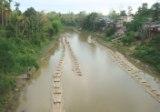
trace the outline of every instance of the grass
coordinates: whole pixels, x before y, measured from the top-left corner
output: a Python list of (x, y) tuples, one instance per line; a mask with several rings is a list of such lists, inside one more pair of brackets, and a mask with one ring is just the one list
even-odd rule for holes
[(41, 57), (43, 49), (50, 43), (57, 40), (55, 35), (54, 38), (47, 38), (49, 37), (43, 38), (39, 38), (30, 40), (23, 38), (0, 38), (0, 112), (5, 112), (6, 107), (5, 106), (9, 104), (8, 99), (10, 99), (10, 93), (14, 93), (16, 85), (16, 79), (19, 75), (27, 72), (28, 68), (34, 68), (38, 69), (39, 67), (38, 59)]

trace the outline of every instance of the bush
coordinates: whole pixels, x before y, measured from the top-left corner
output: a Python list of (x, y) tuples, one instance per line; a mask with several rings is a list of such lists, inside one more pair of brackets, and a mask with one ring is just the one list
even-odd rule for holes
[(25, 73), (28, 69), (28, 67), (33, 67), (38, 68), (37, 59), (40, 52), (41, 46), (40, 48), (39, 43), (43, 43), (42, 40), (41, 41), (39, 37), (38, 39), (40, 40), (35, 39), (32, 43), (32, 40), (23, 39), (15, 37), (16, 38), (2, 38), (1, 36), (0, 41), (0, 111), (3, 111), (6, 100), (6, 97), (9, 92), (14, 88), (16, 83), (15, 80), (15, 76), (21, 74), (21, 73)]
[(6, 93), (7, 93), (15, 87), (15, 82), (14, 78), (11, 77), (7, 75), (1, 74), (0, 75), (0, 112), (4, 112), (3, 108), (4, 110), (4, 105), (5, 105), (7, 100), (6, 97), (3, 97), (7, 95)]
[(135, 32), (140, 30), (145, 22), (149, 19), (148, 18), (144, 16), (138, 16), (134, 17), (134, 20), (129, 23), (126, 24), (127, 31), (134, 31)]
[(135, 32), (128, 32), (122, 39), (122, 43), (125, 45), (130, 45), (133, 41), (134, 43), (135, 37)]
[(106, 37), (109, 37), (115, 34), (116, 30), (115, 28), (111, 27), (109, 29), (108, 27), (105, 33)]
[(15, 80), (12, 78), (8, 76), (2, 75), (1, 73), (0, 78), (0, 88), (1, 92), (0, 90), (0, 95), (2, 95), (6, 93), (8, 91), (12, 89), (15, 85)]
[(15, 66), (16, 73), (17, 72), (22, 73), (27, 71), (28, 67), (32, 68), (33, 67), (38, 68), (39, 67), (36, 61), (36, 60), (35, 56), (31, 55), (23, 54), (25, 55), (22, 55), (18, 56), (16, 62), (17, 62)]
[(115, 36), (110, 36), (108, 37), (103, 37), (104, 39), (102, 40), (106, 41), (110, 41), (115, 38), (113, 37)]
[(11, 71), (13, 67), (15, 62), (13, 61), (15, 61), (13, 57), (13, 48), (12, 43), (11, 43), (8, 41), (4, 39), (0, 39), (0, 71), (2, 72), (6, 72), (4, 73), (9, 72)]
[(160, 71), (160, 47), (159, 49), (160, 42), (160, 38), (158, 37), (155, 38), (151, 41), (148, 43), (144, 43), (136, 48), (136, 52), (135, 50), (134, 56), (143, 61), (144, 62), (145, 62), (149, 64), (155, 68), (156, 70)]
[(54, 29), (52, 29), (54, 34), (56, 34), (61, 30), (59, 29), (63, 26), (62, 25), (60, 20), (53, 20), (52, 24), (52, 28)]

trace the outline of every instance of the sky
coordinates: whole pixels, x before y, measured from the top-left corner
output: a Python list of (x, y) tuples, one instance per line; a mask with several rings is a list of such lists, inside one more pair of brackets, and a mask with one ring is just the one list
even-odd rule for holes
[(13, 0), (20, 3), (20, 10), (24, 11), (25, 10), (30, 7), (34, 7), (37, 11), (46, 11), (44, 12), (54, 11), (64, 13), (72, 12), (77, 13), (81, 11), (92, 12), (97, 12), (105, 14), (107, 14), (111, 11), (114, 10), (118, 11), (123, 10), (127, 10), (129, 5), (130, 6), (131, 6), (133, 10), (134, 13), (140, 5), (141, 6), (142, 3), (148, 3), (149, 7), (150, 6), (154, 3), (160, 0)]

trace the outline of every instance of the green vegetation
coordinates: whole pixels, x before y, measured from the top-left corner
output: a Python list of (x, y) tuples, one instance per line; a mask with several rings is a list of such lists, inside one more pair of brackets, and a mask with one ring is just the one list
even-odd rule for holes
[(91, 31), (102, 31), (103, 29), (106, 25), (106, 23), (104, 19), (102, 19), (103, 16), (101, 14), (93, 12), (93, 13), (90, 14), (85, 17), (87, 18), (84, 18), (84, 19), (81, 26), (84, 30)]
[[(108, 14), (108, 18), (115, 22), (116, 22), (119, 17), (119, 14), (114, 10), (113, 10)], [(122, 11), (122, 13), (123, 13), (123, 12)]]
[(151, 65), (158, 71), (160, 71), (160, 46), (159, 48), (160, 44), (160, 35), (159, 35), (153, 39), (149, 42), (145, 43), (143, 43), (139, 46), (136, 48), (134, 55), (136, 57), (144, 62), (145, 62)]
[[(129, 22), (123, 22), (123, 26), (126, 27), (126, 30), (124, 34), (119, 38), (116, 34), (118, 30), (118, 28), (114, 27), (113, 28), (114, 24), (107, 27), (104, 32), (103, 32), (105, 36), (104, 35), (103, 40), (110, 42), (115, 45), (112, 46), (118, 47), (117, 46), (117, 45), (122, 49), (126, 49), (123, 51), (131, 50), (132, 48), (132, 51), (130, 52), (125, 52), (128, 56), (128, 54), (135, 57), (136, 58), (147, 64), (148, 64), (153, 67), (156, 71), (160, 72), (160, 48), (160, 32), (150, 30), (150, 26), (154, 27), (152, 26), (156, 25), (160, 25), (160, 3), (156, 3), (150, 8), (148, 8), (148, 4), (146, 3), (144, 3), (133, 16), (133, 20)], [(112, 11), (108, 16), (116, 25), (117, 23), (117, 21), (127, 15), (125, 11), (121, 11), (120, 14), (119, 14), (114, 11)], [(94, 25), (90, 25), (86, 27), (89, 29), (94, 29)], [(90, 20), (93, 21), (89, 23), (95, 24), (97, 24), (96, 23), (92, 17)], [(131, 54), (128, 53), (133, 53)]]
[[(148, 8), (148, 4), (147, 3), (143, 3), (141, 7), (139, 7), (137, 12), (133, 15), (130, 10), (133, 8), (129, 8), (128, 15), (133, 17), (133, 20), (128, 22), (127, 20), (126, 22), (126, 17), (127, 15), (125, 10), (119, 12), (121, 13), (118, 13), (114, 10), (109, 13), (107, 17), (107, 19), (111, 21), (105, 25), (107, 21), (101, 22), (100, 21), (104, 19), (105, 19), (103, 15), (97, 13), (93, 13), (89, 14), (84, 18), (82, 23), (81, 26), (83, 30), (91, 31), (92, 32), (96, 32), (103, 35), (103, 40), (113, 43), (118, 45), (112, 45), (114, 46), (121, 45), (122, 49), (130, 49), (132, 50), (131, 55), (147, 64), (148, 64), (154, 68), (159, 72), (160, 72), (160, 66), (159, 62), (160, 52), (159, 46), (160, 48), (160, 32), (158, 31), (152, 31), (151, 27), (152, 28), (154, 27), (156, 28), (158, 24), (160, 29), (160, 3), (158, 2), (154, 4), (153, 4), (151, 8)], [(122, 32), (122, 36), (117, 34), (123, 30), (124, 34)]]
[[(145, 2), (138, 10), (138, 11), (134, 16), (134, 20), (132, 21), (126, 25), (128, 33), (126, 33), (126, 35), (122, 40), (123, 43), (129, 45), (134, 42), (135, 46), (137, 44), (137, 48), (136, 46), (135, 51), (133, 54), (135, 57), (146, 63), (147, 63), (157, 70), (159, 73), (160, 69), (160, 51), (159, 47), (160, 43), (160, 36), (158, 32), (151, 32), (149, 28), (145, 28), (145, 26), (147, 23), (147, 22), (151, 24), (152, 26), (153, 22), (156, 22), (157, 25), (160, 17), (160, 3), (156, 3), (149, 9), (147, 4)], [(149, 31), (150, 33), (151, 36), (149, 36)], [(139, 45), (136, 43), (140, 43), (140, 45)]]
[(60, 30), (62, 26), (61, 22), (58, 18), (57, 20), (55, 20), (52, 22), (53, 34), (57, 34)]
[(98, 17), (98, 14), (96, 13), (92, 13), (90, 14), (84, 19), (83, 26), (82, 25), (83, 29), (85, 29), (91, 31), (97, 30), (96, 29), (96, 21)]
[(135, 38), (135, 32), (131, 31), (129, 32), (128, 32), (123, 36), (122, 40), (121, 40), (124, 45), (129, 45), (136, 40), (135, 39), (134, 36)]
[(116, 29), (114, 27), (110, 27), (106, 29), (105, 36), (107, 37), (111, 37), (114, 33), (115, 35)]
[(149, 20), (151, 16), (151, 11), (152, 10), (148, 9), (148, 6), (145, 2), (142, 6), (141, 8), (140, 6), (137, 12), (134, 16), (134, 17), (133, 21), (132, 21), (127, 24), (126, 23), (127, 31), (135, 31), (135, 32), (140, 30), (147, 21), (149, 21)]
[(86, 16), (87, 16), (85, 11), (82, 11), (77, 14), (71, 13), (73, 12), (66, 14), (60, 14), (60, 18), (62, 22), (63, 25), (68, 26), (74, 27), (78, 27), (82, 26), (84, 20)]
[(117, 40), (117, 46), (121, 45), (122, 49), (131, 48), (135, 48), (131, 53), (136, 58), (152, 66), (160, 73), (160, 32), (151, 31), (150, 27), (153, 23), (156, 24), (160, 24), (160, 3), (156, 3), (150, 8), (148, 8), (148, 4), (144, 3), (133, 16), (133, 20), (129, 22), (123, 21), (122, 26), (125, 27), (124, 34), (119, 37), (117, 34), (118, 30), (121, 29), (121, 23), (118, 29), (116, 25), (119, 21), (124, 19), (127, 15), (124, 10), (119, 13), (113, 10), (107, 15), (109, 16), (104, 16), (101, 14), (93, 12), (94, 13), (87, 14), (83, 11), (77, 14), (71, 13), (66, 14), (62, 14), (54, 12), (46, 13), (42, 12), (38, 12), (32, 7), (27, 9), (26, 11), (22, 12), (19, 9), (20, 4), (15, 2), (15, 10), (11, 10), (11, 6), (12, 0), (1, 0), (0, 3), (0, 112), (4, 112), (4, 106), (6, 102), (6, 97), (9, 92), (14, 90), (16, 83), (15, 79), (19, 75), (27, 72), (29, 68), (39, 68), (37, 61), (42, 49), (49, 41), (53, 40), (55, 35), (61, 30), (63, 25), (66, 26), (76, 27), (83, 30), (93, 32), (100, 33), (104, 40), (116, 44)]
[(39, 67), (37, 61), (41, 52), (41, 50), (49, 41), (54, 39), (53, 35), (55, 35), (59, 32), (62, 27), (62, 25), (59, 16), (51, 16), (42, 12), (38, 12), (33, 8), (28, 8), (23, 14), (19, 9), (19, 3), (15, 3), (15, 10), (11, 10), (10, 5), (12, 1), (10, 0), (4, 0), (0, 1), (0, 11), (1, 9), (0, 18), (0, 70), (0, 112), (3, 112), (5, 108), (4, 109), (7, 94), (11, 91), (13, 91), (16, 84), (15, 80), (18, 75), (28, 72), (28, 68), (35, 68), (37, 69)]

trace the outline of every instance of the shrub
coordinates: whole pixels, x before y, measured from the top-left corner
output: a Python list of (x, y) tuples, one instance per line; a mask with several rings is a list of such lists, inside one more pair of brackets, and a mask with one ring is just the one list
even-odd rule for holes
[(108, 37), (104, 37), (104, 40), (106, 41), (110, 41), (115, 38), (114, 37), (114, 36), (110, 36)]
[(160, 42), (160, 38), (158, 37), (155, 38), (148, 43), (144, 43), (136, 48), (134, 55), (136, 57), (144, 62), (148, 63), (149, 64), (155, 68), (156, 68), (156, 70), (160, 71), (160, 47), (159, 49)]
[(14, 63), (13, 54), (13, 48), (12, 43), (11, 43), (5, 39), (0, 39), (0, 71), (3, 72), (1, 71), (6, 72), (10, 72), (13, 67), (15, 62)]
[(15, 80), (12, 78), (1, 74), (0, 77), (0, 88), (1, 92), (0, 90), (0, 95), (2, 95), (6, 93), (8, 91), (12, 89), (15, 85)]
[(122, 39), (122, 43), (125, 45), (130, 45), (135, 39), (135, 32), (128, 32)]
[(108, 27), (105, 33), (106, 37), (109, 37), (115, 34), (116, 30), (114, 27), (110, 27), (109, 29)]
[(53, 20), (52, 24), (52, 28), (54, 29), (52, 29), (54, 34), (56, 34), (61, 30), (59, 29), (63, 26), (62, 25), (60, 20)]

